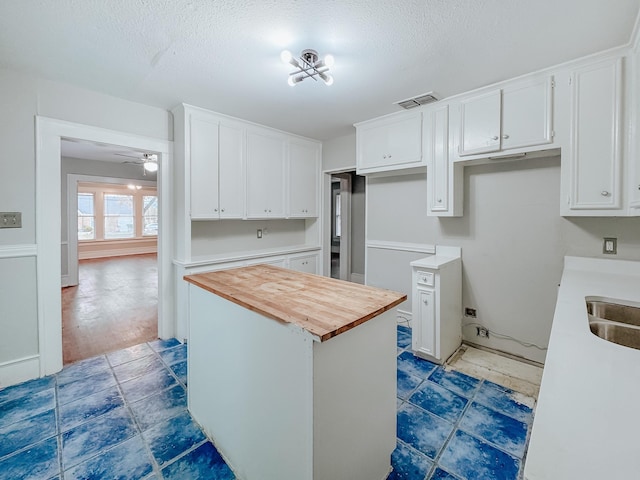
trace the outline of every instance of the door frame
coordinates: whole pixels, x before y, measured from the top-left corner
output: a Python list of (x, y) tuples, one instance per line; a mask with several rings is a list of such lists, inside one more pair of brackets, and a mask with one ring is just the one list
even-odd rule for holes
[(173, 142), (165, 140), (64, 121), (36, 115), (35, 124), (36, 150), (35, 161), (36, 196), (35, 201), (36, 249), (36, 269), (38, 304), (37, 308), (39, 353), (39, 368), (41, 376), (52, 374), (61, 370), (63, 366), (61, 296), (61, 138), (67, 138), (89, 141), (157, 152), (159, 168), (157, 182), (159, 209), (158, 262), (158, 335), (162, 338), (169, 338), (175, 335), (174, 302), (172, 283), (172, 234), (173, 230), (171, 170)]

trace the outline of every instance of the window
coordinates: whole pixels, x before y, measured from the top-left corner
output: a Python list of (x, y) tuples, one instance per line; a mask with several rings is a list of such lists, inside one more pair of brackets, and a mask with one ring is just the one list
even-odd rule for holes
[(129, 238), (135, 237), (134, 227), (133, 204), (133, 196), (129, 195), (111, 194), (104, 194), (104, 239)]
[(91, 240), (95, 239), (95, 209), (94, 193), (78, 193), (78, 240)]
[(147, 242), (154, 240), (158, 233), (158, 224), (159, 214), (157, 191), (155, 187), (91, 182), (79, 182), (77, 198), (78, 232), (78, 240), (84, 242), (117, 241), (121, 240), (134, 241), (146, 239)]
[(157, 236), (158, 230), (158, 201), (157, 196), (145, 195), (143, 197), (143, 236)]

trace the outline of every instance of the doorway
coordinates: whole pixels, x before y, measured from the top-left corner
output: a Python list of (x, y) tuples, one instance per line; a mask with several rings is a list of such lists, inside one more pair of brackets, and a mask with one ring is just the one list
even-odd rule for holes
[(364, 284), (365, 226), (366, 178), (351, 171), (331, 174), (331, 196), (330, 221), (331, 226), (330, 243), (330, 276), (334, 278)]
[(174, 309), (174, 296), (172, 292), (171, 233), (173, 229), (173, 220), (170, 207), (172, 198), (170, 167), (172, 142), (164, 140), (47, 118), (38, 116), (36, 120), (36, 241), (37, 245), (36, 272), (38, 299), (38, 355), (33, 358), (37, 361), (41, 377), (61, 371), (63, 365), (62, 342), (61, 295), (62, 259), (60, 239), (61, 235), (61, 142), (63, 138), (80, 140), (154, 152), (158, 153), (158, 194), (160, 198), (159, 208), (158, 275), (158, 334), (160, 338), (172, 338), (175, 334), (175, 323), (171, 313)]
[[(159, 200), (155, 175), (144, 173), (132, 162), (108, 156), (103, 146), (84, 146), (82, 152), (69, 151), (67, 141), (62, 141), (62, 191), (67, 202), (62, 217), (63, 232), (66, 226), (67, 261), (62, 261), (62, 323), (63, 361), (65, 365), (81, 360), (158, 339), (158, 274), (157, 257)], [(83, 175), (68, 172), (101, 172), (130, 177), (128, 178)], [(67, 157), (68, 153), (75, 153), (79, 158)], [(116, 152), (124, 150), (114, 147)]]

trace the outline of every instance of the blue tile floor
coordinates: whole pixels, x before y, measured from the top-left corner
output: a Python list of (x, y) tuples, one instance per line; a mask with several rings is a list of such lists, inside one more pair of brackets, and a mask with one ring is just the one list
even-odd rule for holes
[(393, 471), (388, 480), (515, 480), (521, 478), (525, 454), (534, 413), (531, 408), (518, 402), (513, 391), (486, 380), (475, 378), (453, 370), (446, 371), (443, 367), (414, 356), (410, 350), (411, 330), (403, 326), (398, 326), (398, 386), (397, 447), (392, 456)]
[[(186, 346), (173, 339), (146, 343), (70, 365), (57, 374), (0, 390), (0, 480), (140, 479), (223, 480), (236, 478), (186, 410)], [(393, 471), (388, 480), (425, 480), (518, 479), (522, 467), (534, 412), (512, 398), (512, 392), (491, 382), (444, 369), (430, 362), (416, 358), (410, 351), (411, 332), (401, 325), (398, 329), (398, 410), (397, 447), (392, 456)]]
[(0, 390), (0, 480), (149, 479), (231, 479), (235, 477), (220, 455), (188, 413), (186, 399), (186, 346), (174, 339), (154, 341), (86, 360), (65, 367), (60, 373)]

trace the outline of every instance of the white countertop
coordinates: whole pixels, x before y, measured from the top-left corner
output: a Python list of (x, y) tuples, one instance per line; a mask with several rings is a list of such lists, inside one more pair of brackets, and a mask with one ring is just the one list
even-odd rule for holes
[(566, 257), (536, 411), (524, 474), (525, 480), (578, 479), (640, 479), (640, 351), (603, 340), (590, 332), (584, 297), (597, 296), (636, 302), (640, 300), (640, 262), (572, 257)]
[(436, 254), (409, 263), (412, 267), (436, 270), (450, 263), (461, 259), (461, 249), (458, 247), (440, 246), (436, 246)]

